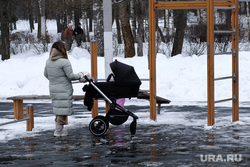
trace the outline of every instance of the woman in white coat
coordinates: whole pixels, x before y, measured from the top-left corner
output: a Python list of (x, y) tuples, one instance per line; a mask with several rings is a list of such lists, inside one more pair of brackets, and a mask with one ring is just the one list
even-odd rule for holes
[(54, 136), (67, 136), (67, 131), (63, 131), (63, 126), (66, 122), (66, 116), (73, 115), (73, 105), (72, 101), (73, 95), (73, 89), (71, 81), (76, 80), (80, 80), (81, 82), (85, 82), (84, 74), (90, 78), (89, 73), (85, 72), (80, 72), (76, 74), (73, 72), (70, 61), (69, 62), (68, 58), (65, 45), (62, 41), (58, 41), (53, 44), (51, 49), (49, 58), (46, 62), (46, 65), (44, 71), (44, 75), (49, 81), (49, 86), (50, 96), (52, 100), (53, 112), (56, 116), (55, 120), (56, 124), (56, 127), (54, 132)]

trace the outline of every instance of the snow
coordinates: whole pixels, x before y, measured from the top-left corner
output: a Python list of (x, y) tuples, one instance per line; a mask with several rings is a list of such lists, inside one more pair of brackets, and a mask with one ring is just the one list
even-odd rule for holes
[[(171, 100), (170, 105), (199, 105), (206, 106), (207, 96), (207, 59), (206, 55), (197, 56), (195, 55), (191, 56), (179, 55), (170, 58), (162, 54), (157, 54), (157, 95)], [(43, 74), (45, 63), (49, 56), (49, 52), (38, 55), (31, 51), (15, 55), (11, 55), (11, 59), (0, 62), (0, 98), (1, 102), (10, 102), (7, 97), (19, 95), (49, 95), (48, 85), (48, 81)], [(26, 123), (23, 122), (9, 125), (1, 126), (0, 135), (0, 142), (4, 142), (16, 138), (36, 135), (40, 132), (54, 129), (53, 117), (35, 117), (35, 127), (32, 132), (26, 132)], [(186, 112), (170, 113), (163, 112), (156, 122), (149, 119), (149, 112), (145, 113), (137, 113), (140, 118), (138, 124), (178, 124), (190, 126), (202, 126), (206, 131), (213, 128), (206, 125), (207, 117), (194, 123), (186, 118), (188, 113)], [(250, 70), (249, 66), (250, 62), (249, 51), (241, 51), (239, 54), (239, 96), (240, 106), (247, 106), (250, 96), (249, 88), (250, 78)], [(76, 47), (67, 54), (72, 65), (73, 71), (76, 73), (82, 71), (90, 71), (90, 53), (84, 49)], [(114, 57), (114, 59), (133, 66), (140, 79), (149, 79), (148, 58), (146, 55), (142, 57), (124, 58), (122, 56)], [(215, 77), (231, 76), (232, 63), (231, 56), (227, 55), (223, 55), (215, 58)], [(231, 79), (227, 81), (217, 81), (215, 84), (215, 99), (218, 100), (231, 97), (232, 86)], [(84, 120), (74, 117), (70, 118), (70, 124), (68, 128), (72, 128), (79, 124), (87, 126), (92, 118), (89, 112), (89, 117)], [(104, 58), (98, 56), (98, 78), (103, 80), (105, 75)], [(125, 105), (132, 105), (149, 106), (149, 102), (144, 100), (131, 99), (126, 101)], [(17, 28), (21, 31), (28, 31), (28, 22), (23, 21), (17, 23)], [(82, 83), (73, 84), (75, 95), (82, 95)], [(47, 21), (48, 32), (54, 34), (56, 33), (54, 21)], [(231, 115), (223, 120), (217, 126), (222, 126), (226, 124), (231, 126)], [(149, 81), (143, 81), (140, 89), (149, 90)], [(241, 125), (249, 121), (249, 117), (245, 117), (242, 122), (237, 123)], [(231, 107), (231, 102), (226, 102), (218, 105)], [(9, 121), (9, 119), (0, 119), (0, 124)], [(38, 101), (41, 102), (51, 102), (49, 101)], [(102, 102), (100, 105), (105, 106)]]

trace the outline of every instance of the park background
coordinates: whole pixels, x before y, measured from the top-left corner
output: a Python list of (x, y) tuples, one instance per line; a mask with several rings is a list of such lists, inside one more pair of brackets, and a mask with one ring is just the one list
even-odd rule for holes
[[(206, 43), (203, 38), (206, 34), (202, 28), (206, 19), (205, 11), (191, 10), (184, 13), (187, 20), (187, 26), (181, 26), (185, 28), (185, 33), (180, 54), (173, 54), (173, 46), (177, 38), (175, 38), (175, 31), (178, 25), (176, 22), (183, 23), (183, 17), (179, 18), (174, 16), (182, 15), (171, 11), (159, 12), (157, 15), (159, 28), (157, 32), (157, 65), (156, 69), (157, 73), (157, 95), (171, 100), (171, 106), (197, 105), (206, 106), (207, 96), (207, 66)], [(30, 20), (26, 19), (29, 15), (25, 13), (16, 20), (15, 27), (10, 32), (10, 57), (0, 62), (0, 98), (1, 102), (9, 102), (6, 98), (11, 96), (20, 95), (49, 95), (48, 80), (43, 76), (43, 72), (46, 60), (48, 59), (51, 46), (54, 42), (61, 39), (61, 33), (59, 30), (57, 19), (51, 19), (55, 15), (51, 14), (48, 6), (53, 4), (52, 1), (46, 1), (47, 11), (46, 27), (48, 40), (45, 45), (39, 38), (39, 24), (33, 19), (34, 27), (31, 28)], [(86, 36), (86, 42), (82, 43), (82, 47), (76, 47), (76, 42), (73, 43), (72, 50), (68, 52), (69, 59), (75, 73), (82, 71), (90, 71), (90, 41), (95, 39), (98, 43), (98, 78), (104, 79), (105, 77), (103, 50), (103, 44), (98, 32), (102, 32), (102, 26), (98, 26), (102, 17), (97, 13), (102, 14), (100, 3), (96, 3), (92, 4), (94, 23), (93, 31), (89, 33), (89, 40)], [(143, 13), (144, 43), (140, 48), (142, 51), (139, 55), (138, 43), (134, 41), (134, 54), (127, 53), (123, 42), (119, 43), (117, 24), (114, 22), (112, 27), (113, 37), (113, 58), (130, 65), (134, 66), (136, 72), (141, 79), (145, 79), (149, 78), (148, 62), (148, 27), (147, 12)], [(250, 95), (249, 88), (250, 84), (250, 71), (249, 66), (250, 62), (249, 51), (247, 3), (240, 3), (241, 10), (239, 21), (240, 21), (239, 66), (239, 97), (240, 107), (248, 106)], [(171, 111), (165, 111), (158, 117), (156, 122), (149, 119), (149, 112), (139, 114), (143, 118), (138, 120), (138, 124), (182, 124), (206, 127), (206, 117), (203, 119), (194, 123), (186, 118), (188, 113), (171, 113)], [(231, 76), (232, 71), (232, 59), (231, 55), (220, 55), (215, 58), (215, 77)], [(230, 98), (232, 95), (232, 80), (220, 81), (215, 83), (215, 100)], [(9, 131), (1, 131), (1, 141), (6, 141), (15, 138), (21, 137), (26, 135), (21, 132), (25, 125), (18, 125), (18, 128), (10, 125), (4, 127)], [(36, 118), (35, 130), (27, 135), (35, 135), (36, 133), (54, 128), (52, 117), (42, 118)], [(230, 51), (230, 36), (221, 36), (215, 39), (215, 52), (221, 52)], [(221, 12), (216, 13), (216, 22), (218, 27), (223, 27), (228, 24), (227, 13)], [(125, 105), (130, 105), (149, 106), (149, 102), (144, 100), (132, 99), (127, 99)], [(221, 120), (216, 120), (215, 126), (234, 125), (231, 122), (231, 114)], [(79, 124), (88, 124), (91, 119), (90, 117), (83, 120), (75, 119), (73, 116), (72, 123), (68, 127), (73, 128)], [(74, 84), (74, 95), (80, 95), (84, 94), (82, 90), (83, 83)], [(236, 124), (248, 125), (248, 116), (242, 117), (240, 113), (240, 120)], [(86, 19), (78, 18), (79, 22), (85, 23), (90, 20), (88, 14), (88, 8), (84, 7)], [(149, 81), (143, 81), (140, 89), (149, 90)], [(66, 27), (68, 23), (72, 22), (77, 23), (74, 18), (63, 21), (63, 27)], [(216, 104), (216, 106), (222, 106), (231, 107), (231, 102)], [(66, 9), (66, 16), (74, 11)], [(50, 103), (49, 99), (48, 101), (35, 101), (43, 103), (43, 102)], [(147, 7), (147, 3), (143, 3), (145, 10)], [(1, 122), (8, 121), (8, 119), (1, 119)], [(130, 2), (127, 7), (132, 10)], [(75, 9), (69, 5), (65, 5), (71, 9)], [(86, 31), (87, 29), (86, 24), (83, 24)], [(101, 101), (100, 106), (105, 106)], [(83, 104), (78, 101), (77, 104)]]

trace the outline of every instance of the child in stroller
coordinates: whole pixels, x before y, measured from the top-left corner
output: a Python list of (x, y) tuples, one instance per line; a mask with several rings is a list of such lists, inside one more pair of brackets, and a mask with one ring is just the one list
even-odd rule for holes
[[(109, 64), (113, 73), (109, 75), (106, 82), (94, 82), (90, 79), (86, 77), (86, 80), (90, 83), (82, 88), (85, 93), (84, 105), (87, 106), (89, 111), (91, 111), (93, 104), (93, 99), (104, 98), (110, 104), (110, 108), (106, 115), (107, 116), (103, 116), (99, 115), (93, 118), (89, 125), (89, 129), (92, 134), (96, 136), (101, 136), (106, 133), (109, 126), (109, 122), (114, 125), (120, 125), (127, 121), (128, 117), (130, 116), (134, 119), (130, 125), (130, 132), (134, 135), (136, 131), (136, 122), (137, 116), (127, 109), (116, 103), (116, 99), (125, 98), (137, 97), (139, 89), (141, 82), (136, 73), (133, 67), (115, 60), (115, 61)], [(111, 77), (113, 77), (115, 81), (110, 81)]]

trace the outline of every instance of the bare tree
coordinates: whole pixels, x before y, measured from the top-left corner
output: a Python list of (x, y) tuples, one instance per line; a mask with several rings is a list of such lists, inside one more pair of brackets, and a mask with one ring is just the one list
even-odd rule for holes
[(103, 57), (104, 57), (104, 36), (103, 19), (103, 14), (102, 5), (102, 1), (100, 1), (98, 0), (95, 7), (96, 10), (92, 12), (94, 12), (96, 17), (95, 20), (95, 27), (94, 29), (95, 39), (97, 42), (98, 47), (97, 48), (97, 55)]
[(135, 3), (137, 2), (133, 0), (131, 0), (130, 3), (131, 14), (131, 18), (132, 26), (131, 24), (132, 30), (132, 32), (134, 39), (135, 44), (137, 42), (137, 38), (136, 35), (137, 37), (136, 30), (136, 20), (137, 22), (136, 17), (136, 13), (137, 15), (136, 11), (136, 7), (137, 7)]
[(130, 25), (129, 18), (129, 14), (128, 5), (129, 1), (127, 0), (123, 0), (125, 1), (120, 2), (119, 6), (120, 12), (120, 16), (121, 22), (122, 32), (125, 48), (125, 57), (134, 57), (135, 54), (134, 41)]
[(117, 32), (117, 38), (118, 44), (121, 44), (122, 42), (120, 25), (119, 12), (119, 7), (118, 3), (114, 3), (113, 8), (114, 12), (114, 16), (116, 24)]
[(5, 60), (10, 59), (10, 46), (9, 31), (10, 13), (10, 8), (12, 1), (13, 0), (1, 0), (0, 3), (1, 8), (0, 9), (0, 14), (1, 28), (1, 32), (2, 50), (2, 58), (0, 59)]
[(138, 37), (137, 35), (138, 39), (137, 54), (139, 56), (143, 56), (143, 40), (144, 26), (143, 21), (144, 23), (144, 14), (143, 10), (144, 12), (143, 0), (137, 0), (137, 4), (138, 8), (137, 7), (138, 13), (137, 12), (138, 16), (138, 27), (137, 31)]
[(183, 42), (184, 40), (185, 30), (187, 23), (187, 11), (185, 10), (174, 10), (174, 24), (176, 28), (174, 39), (173, 47), (172, 51), (171, 56), (175, 56), (175, 55), (183, 53), (182, 52)]
[(249, 6), (249, 2), (246, 2), (247, 14), (247, 18), (248, 32), (248, 39), (250, 42), (250, 15)]
[(33, 6), (34, 2), (33, 4), (34, 1), (32, 0), (28, 0), (28, 9), (29, 21), (31, 34), (33, 32), (34, 28), (34, 17), (33, 12), (34, 4)]

